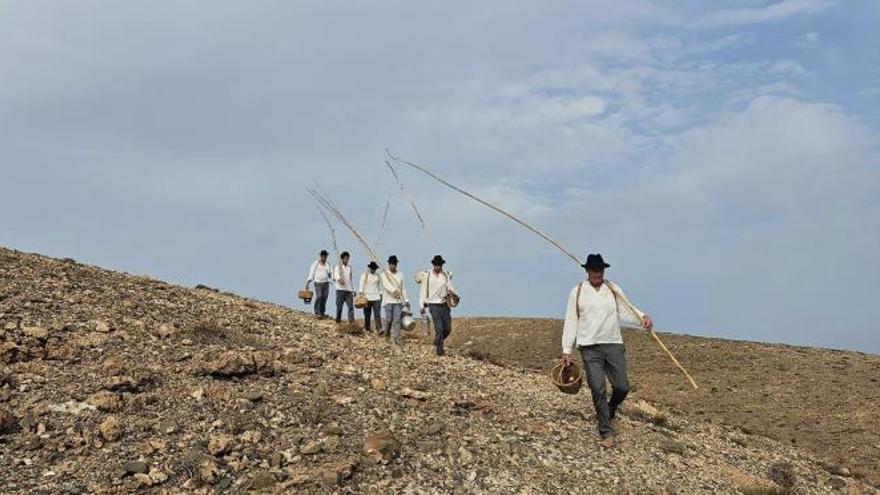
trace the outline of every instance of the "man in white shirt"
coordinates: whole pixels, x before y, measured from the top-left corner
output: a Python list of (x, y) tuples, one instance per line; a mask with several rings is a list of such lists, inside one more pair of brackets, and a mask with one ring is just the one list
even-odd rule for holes
[(383, 333), (387, 337), (391, 337), (395, 344), (401, 344), (402, 315), (405, 307), (408, 311), (410, 306), (407, 294), (404, 276), (398, 269), (398, 259), (396, 255), (391, 255), (388, 259), (388, 270), (380, 273), (380, 282), (382, 294), (382, 299), (385, 310), (385, 324)]
[(309, 271), (305, 287), (307, 291), (311, 282), (315, 282), (314, 312), (321, 319), (326, 318), (326, 304), (329, 292), (329, 287), (332, 275), (332, 270), (327, 262), (328, 252), (322, 249), (319, 254), (319, 259), (312, 263)]
[(368, 271), (363, 273), (360, 279), (359, 288), (359, 295), (367, 299), (367, 304), (364, 308), (365, 331), (369, 333), (371, 330), (371, 316), (375, 314), (376, 329), (377, 333), (381, 333), (382, 329), (381, 306), (381, 302), (382, 298), (380, 284), (380, 277), (376, 270), (380, 267), (375, 261), (371, 261), (368, 265)]
[(349, 266), (350, 255), (347, 251), (343, 251), (340, 255), (341, 262), (334, 267), (333, 272), (333, 280), (336, 285), (336, 322), (341, 323), (343, 305), (348, 305), (348, 322), (352, 324), (355, 320), (354, 316), (353, 299), (354, 289), (352, 281), (352, 272), (350, 264)]
[[(596, 414), (601, 446), (607, 448), (614, 447), (614, 432), (611, 422), (618, 408), (630, 391), (626, 368), (625, 349), (620, 331), (619, 308), (621, 304), (628, 306), (640, 318), (644, 329), (651, 329), (653, 325), (651, 318), (633, 305), (618, 286), (604, 279), (604, 269), (609, 267), (600, 254), (589, 254), (583, 267), (587, 270), (587, 279), (570, 291), (562, 337), (562, 360), (565, 366), (571, 365), (571, 349), (575, 344), (580, 351)], [(612, 387), (611, 397), (606, 401), (606, 374)]]
[(441, 356), (445, 354), (443, 344), (446, 338), (451, 334), (452, 328), (451, 309), (447, 302), (447, 296), (456, 292), (452, 284), (450, 275), (442, 269), (446, 261), (439, 255), (435, 255), (431, 261), (432, 269), (425, 273), (420, 284), (420, 303), (422, 315), (428, 310), (434, 323), (435, 336), (434, 341), (436, 355)]

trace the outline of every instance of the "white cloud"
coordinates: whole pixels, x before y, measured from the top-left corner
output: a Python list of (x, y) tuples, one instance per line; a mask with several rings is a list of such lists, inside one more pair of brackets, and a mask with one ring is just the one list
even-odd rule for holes
[(783, 0), (765, 6), (745, 8), (720, 10), (708, 13), (698, 18), (693, 25), (697, 28), (705, 29), (775, 22), (799, 15), (808, 15), (822, 12), (834, 6), (836, 2), (829, 0)]
[(869, 87), (859, 91), (858, 95), (867, 98), (872, 98), (880, 95), (880, 87)]
[(803, 35), (795, 42), (795, 46), (802, 49), (810, 48), (816, 46), (820, 43), (820, 34), (817, 32), (808, 32)]
[(737, 90), (731, 93), (727, 98), (729, 104), (734, 105), (743, 105), (755, 99), (760, 96), (774, 95), (779, 96), (800, 96), (802, 93), (796, 86), (791, 83), (783, 81), (777, 81), (771, 83), (748, 87)]
[(696, 42), (686, 48), (685, 54), (690, 55), (704, 55), (739, 48), (756, 43), (756, 36), (752, 33), (733, 33), (735, 34), (726, 35), (716, 39)]
[(806, 69), (798, 62), (791, 60), (780, 60), (772, 63), (766, 68), (767, 72), (774, 75), (785, 76), (792, 76), (801, 77), (807, 75)]

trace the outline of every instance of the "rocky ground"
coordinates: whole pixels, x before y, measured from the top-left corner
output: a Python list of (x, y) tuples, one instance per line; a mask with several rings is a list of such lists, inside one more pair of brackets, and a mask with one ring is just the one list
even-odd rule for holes
[[(641, 397), (676, 413), (738, 428), (742, 431), (766, 436), (811, 452), (826, 460), (830, 470), (856, 476), (876, 486), (880, 484), (880, 356), (855, 352), (737, 341), (669, 334), (661, 334), (663, 340), (689, 369), (701, 386), (699, 390), (692, 389), (646, 332), (624, 330), (632, 386)], [(497, 363), (505, 363), (538, 371), (548, 369), (560, 353), (561, 321), (544, 319), (477, 318), (459, 320), (451, 342), (468, 354)]]
[(877, 493), (869, 486), (794, 446), (653, 406), (636, 390), (621, 421), (618, 447), (604, 451), (597, 446), (585, 395), (561, 395), (542, 374), (511, 366), (500, 366), (457, 352), (439, 359), (419, 336), (409, 335), (402, 347), (286, 308), (204, 288), (191, 289), (60, 260), (0, 249), (0, 489), (5, 493), (238, 493), (584, 493), (600, 489), (622, 493)]

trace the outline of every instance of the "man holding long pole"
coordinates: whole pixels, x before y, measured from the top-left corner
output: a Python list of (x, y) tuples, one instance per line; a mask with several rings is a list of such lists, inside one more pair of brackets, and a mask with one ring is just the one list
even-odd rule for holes
[(441, 255), (435, 255), (431, 261), (432, 269), (427, 272), (422, 280), (420, 290), (420, 302), (422, 315), (428, 310), (434, 322), (435, 337), (434, 341), (436, 355), (441, 356), (445, 355), (444, 340), (452, 333), (452, 325), (451, 310), (446, 297), (456, 294), (452, 284), (450, 275), (443, 270), (444, 260)]
[(382, 292), (382, 299), (385, 310), (385, 325), (383, 331), (386, 338), (390, 336), (395, 345), (401, 345), (401, 339), (402, 317), (404, 309), (409, 310), (410, 304), (406, 289), (404, 274), (398, 270), (398, 259), (396, 255), (391, 255), (388, 259), (388, 270), (381, 273), (380, 278), (380, 285)]
[[(583, 267), (587, 270), (587, 279), (572, 289), (569, 296), (562, 336), (562, 360), (565, 366), (571, 365), (571, 349), (575, 344), (581, 355), (596, 414), (600, 445), (606, 449), (614, 446), (614, 429), (611, 423), (619, 406), (627, 396), (629, 389), (624, 345), (621, 333), (619, 314), (620, 304), (625, 304), (634, 311), (645, 329), (651, 330), (653, 323), (651, 318), (631, 304), (619, 287), (604, 278), (604, 272), (610, 265), (605, 262), (600, 254), (589, 254)], [(610, 399), (606, 399), (606, 376), (611, 384), (612, 390)]]

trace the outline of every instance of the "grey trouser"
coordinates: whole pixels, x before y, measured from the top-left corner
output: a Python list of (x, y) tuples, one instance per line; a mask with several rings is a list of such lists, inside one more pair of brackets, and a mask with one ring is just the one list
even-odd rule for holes
[(342, 312), (344, 304), (348, 306), (348, 322), (354, 322), (353, 293), (349, 291), (337, 290), (336, 293), (336, 321), (341, 321)]
[(388, 335), (390, 330), (390, 335), (395, 343), (400, 343), (402, 324), (402, 317), (403, 303), (390, 303), (385, 305), (385, 313), (386, 317), (384, 334)]
[(447, 304), (429, 304), (428, 307), (432, 318), (434, 322), (434, 328), (435, 332), (434, 343), (437, 350), (443, 350), (443, 342), (452, 333), (452, 327), (451, 310)]
[(380, 299), (375, 301), (368, 301), (367, 306), (363, 308), (365, 324), (365, 328), (368, 332), (371, 328), (371, 316), (375, 313), (376, 328), (378, 333), (382, 331), (381, 303)]
[(324, 316), (326, 313), (326, 304), (329, 293), (329, 282), (317, 283), (315, 283), (315, 288), (314, 311), (317, 316)]
[[(603, 437), (614, 433), (611, 422), (619, 405), (623, 402), (629, 391), (626, 365), (625, 348), (624, 344), (596, 344), (585, 346), (579, 346), (597, 418), (598, 433)], [(611, 384), (612, 390), (610, 399), (606, 401), (606, 375)]]

